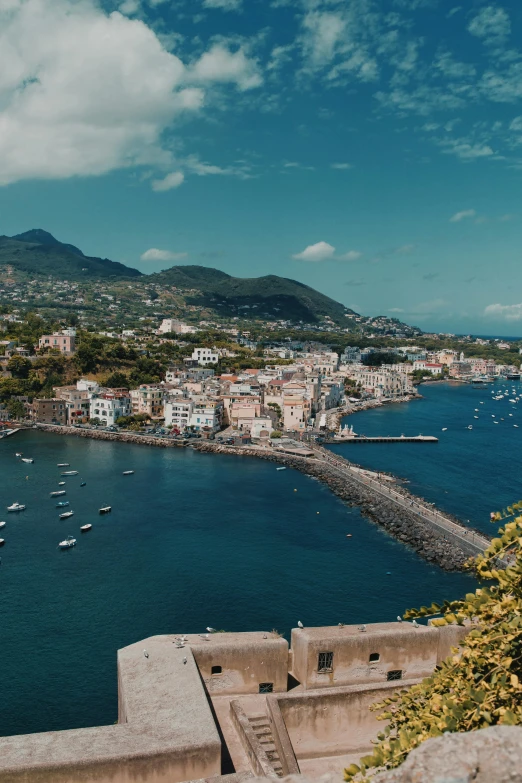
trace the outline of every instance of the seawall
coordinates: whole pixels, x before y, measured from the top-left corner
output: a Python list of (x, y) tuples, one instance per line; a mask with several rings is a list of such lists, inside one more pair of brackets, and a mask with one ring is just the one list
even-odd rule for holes
[[(477, 546), (472, 544), (473, 530), (460, 526), (454, 533), (451, 527), (454, 523), (449, 516), (442, 518), (447, 520), (448, 528), (444, 529), (419, 515), (418, 509), (423, 507), (423, 500), (400, 488), (400, 499), (405, 505), (413, 504), (411, 509), (398, 504), (397, 500), (382, 493), (390, 491), (377, 482), (365, 479), (350, 471), (350, 463), (333, 455), (325, 449), (315, 449), (316, 456), (312, 458), (283, 453), (274, 449), (251, 446), (236, 447), (223, 445), (207, 441), (181, 441), (129, 433), (116, 433), (50, 425), (42, 425), (38, 429), (59, 434), (109, 441), (119, 441), (166, 448), (189, 446), (201, 453), (260, 458), (271, 462), (298, 470), (317, 479), (328, 486), (333, 493), (349, 505), (358, 507), (363, 515), (384, 529), (396, 539), (416, 551), (423, 559), (438, 566), (447, 571), (463, 570), (467, 560), (478, 553)], [(459, 535), (459, 531), (469, 530), (470, 539), (466, 540), (465, 535)], [(393, 493), (399, 497), (399, 490), (395, 489)], [(487, 536), (480, 534), (485, 541)]]

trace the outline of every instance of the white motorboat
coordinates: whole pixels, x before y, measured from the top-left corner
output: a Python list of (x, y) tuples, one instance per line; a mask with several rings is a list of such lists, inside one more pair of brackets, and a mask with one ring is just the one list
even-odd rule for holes
[(78, 475), (79, 471), (66, 471), (61, 473), (61, 476), (73, 476)]
[(18, 458), (22, 457), (22, 453), (15, 453), (15, 456)]
[(5, 521), (0, 521), (0, 529), (4, 527), (5, 527), (6, 523)]
[(5, 543), (5, 539), (1, 538), (0, 539), (0, 547), (2, 547)]
[(50, 493), (50, 497), (56, 497), (66, 495), (66, 491), (64, 490), (57, 490), (59, 491), (54, 491)]
[(110, 513), (112, 509), (112, 507), (111, 506), (107, 506), (99, 509), (99, 513), (102, 514)]
[(59, 515), (59, 519), (63, 520), (72, 517), (74, 514), (75, 513), (71, 510), (70, 510)]
[(447, 429), (449, 428), (446, 427), (442, 428), (443, 433), (444, 432), (448, 430)]
[(67, 549), (75, 546), (76, 544), (76, 540), (75, 538), (71, 536), (67, 536), (63, 541), (59, 542), (59, 548), (63, 549)]
[(123, 475), (130, 475), (134, 474), (135, 471), (133, 470), (126, 470), (128, 471), (123, 471)]
[(286, 467), (277, 467), (276, 469), (277, 471), (281, 471), (286, 470)]
[(70, 463), (59, 463), (58, 462), (57, 467), (69, 467)]
[(473, 429), (473, 425), (468, 425), (468, 430), (472, 430)]
[(69, 501), (61, 501), (56, 504), (57, 509), (58, 508), (62, 508), (66, 507), (70, 505)]
[(21, 460), (22, 462), (30, 464), (34, 463), (34, 459), (32, 458), (23, 458), (22, 456)]
[(66, 482), (62, 481), (57, 483), (59, 484), (57, 485), (61, 486), (65, 486), (66, 484)]
[(81, 527), (80, 529), (82, 533), (83, 533), (87, 532), (92, 529), (92, 524), (87, 524), (82, 526)]
[(17, 512), (22, 511), (26, 509), (26, 506), (17, 502), (16, 502), (9, 506), (7, 507), (7, 511), (10, 512)]

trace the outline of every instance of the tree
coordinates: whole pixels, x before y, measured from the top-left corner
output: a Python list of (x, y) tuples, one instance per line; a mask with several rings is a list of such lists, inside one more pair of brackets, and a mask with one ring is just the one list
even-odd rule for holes
[(7, 364), (7, 369), (11, 374), (13, 378), (22, 379), (28, 379), (32, 365), (30, 360), (24, 357), (18, 355), (14, 355), (9, 360)]
[(12, 398), (7, 405), (7, 409), (9, 414), (11, 418), (18, 420), (25, 418), (26, 414), (25, 406), (19, 399)]
[(83, 341), (79, 346), (75, 356), (75, 360), (78, 367), (81, 372), (93, 372), (96, 370), (98, 361), (98, 354), (95, 346), (91, 343), (87, 341)]
[(129, 380), (127, 376), (123, 373), (118, 371), (111, 374), (107, 379), (104, 385), (109, 388), (128, 388)]
[(278, 431), (272, 431), (270, 435), (270, 438), (273, 439), (278, 439), (282, 438), (282, 432)]
[(277, 415), (278, 419), (279, 420), (280, 420), (282, 416), (282, 412), (280, 406), (276, 403), (270, 402), (272, 403), (268, 403), (268, 407), (273, 409)]
[(522, 516), (513, 517), (522, 507), (521, 501), (494, 517), (494, 521), (510, 519), (483, 555), (471, 562), (470, 567), (484, 585), (462, 599), (406, 612), (405, 619), (436, 617), (431, 623), (436, 626), (460, 624), (473, 621), (474, 625), (461, 644), (433, 675), (411, 688), (372, 706), (373, 710), (380, 711), (379, 719), (390, 721), (380, 734), (374, 752), (360, 760), (360, 766), (353, 764), (345, 771), (345, 780), (367, 780), (367, 770), (383, 767), (389, 769), (399, 766), (410, 752), (425, 740), (449, 732), (465, 732), (495, 725), (522, 725)]

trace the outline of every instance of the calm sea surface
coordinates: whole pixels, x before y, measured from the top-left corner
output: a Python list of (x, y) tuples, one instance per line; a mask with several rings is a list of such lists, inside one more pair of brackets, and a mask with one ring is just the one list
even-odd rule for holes
[[(438, 444), (368, 444), (331, 446), (332, 450), (368, 468), (392, 472), (410, 480), (410, 491), (421, 495), (462, 519), (491, 534), (494, 530), (489, 521), (489, 513), (522, 498), (522, 399), (517, 404), (508, 401), (522, 394), (521, 382), (501, 381), (478, 388), (468, 385), (442, 384), (422, 385), (419, 390), (425, 399), (406, 404), (391, 405), (347, 417), (344, 422), (353, 425), (356, 433), (369, 436), (386, 435), (435, 435), (440, 439)], [(501, 401), (492, 399), (503, 394)]]
[[(203, 632), (207, 625), (230, 631), (276, 629), (286, 634), (299, 620), (314, 625), (392, 620), (407, 607), (460, 595), (474, 585), (470, 576), (444, 573), (424, 562), (346, 506), (316, 481), (291, 470), (278, 471), (270, 464), (245, 458), (202, 455), (192, 451), (100, 442), (28, 431), (0, 441), (0, 510), (15, 501), (27, 504), (27, 510), (18, 515), (0, 511), (7, 523), (1, 534), (7, 542), (0, 552), (0, 654), (1, 666), (0, 735), (113, 723), (117, 716), (116, 649), (153, 634)], [(522, 431), (485, 420), (492, 406), (489, 389), (422, 387), (427, 400), (353, 416), (356, 429), (370, 433), (440, 433), (441, 426), (449, 426), (439, 446), (338, 447), (361, 462), (411, 477), (415, 489), (479, 524), (491, 509), (518, 496)], [(74, 518), (61, 522), (49, 492), (58, 488), (61, 461), (80, 471), (77, 477), (65, 479)], [(472, 419), (477, 400), (488, 400), (484, 417), (472, 432), (463, 429)], [(78, 545), (70, 551), (59, 551), (56, 544), (68, 534), (77, 535)], [(36, 459), (33, 465), (21, 464), (14, 456), (16, 450)], [(98, 508), (108, 503), (113, 513), (100, 518)], [(91, 521), (93, 530), (81, 536), (78, 528)], [(135, 469), (135, 476), (121, 476), (125, 469)]]

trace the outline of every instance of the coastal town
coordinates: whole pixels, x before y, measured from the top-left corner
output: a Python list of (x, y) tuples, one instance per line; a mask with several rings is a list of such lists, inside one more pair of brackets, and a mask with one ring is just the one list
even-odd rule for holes
[[(418, 395), (419, 382), (447, 380), (478, 385), (499, 378), (519, 379), (520, 366), (472, 356), (448, 348), (432, 351), (409, 343), (383, 347), (346, 345), (340, 353), (324, 342), (284, 339), (253, 340), (251, 333), (230, 325), (222, 328), (223, 336), (216, 345), (202, 345), (206, 331), (177, 319), (163, 319), (153, 334), (126, 330), (116, 334), (101, 333), (99, 337), (122, 347), (139, 361), (141, 356), (151, 356), (151, 349), (176, 346), (177, 361), (165, 361), (154, 382), (142, 382), (130, 373), (81, 372), (82, 363), (75, 363), (93, 336), (70, 326), (39, 336), (32, 347), (16, 339), (0, 339), (1, 394), (0, 415), (6, 429), (15, 422), (154, 432), (170, 437), (218, 439), (231, 443), (272, 442), (284, 437), (305, 438), (307, 434), (330, 432), (336, 437), (350, 437), (354, 430), (339, 432), (341, 415), (366, 407), (411, 399)], [(46, 394), (29, 392), (30, 380), (52, 362), (69, 362), (68, 383), (52, 383), (53, 375), (44, 387)], [(4, 315), (0, 322), (6, 333), (13, 325), (13, 316)], [(496, 340), (496, 351), (513, 351), (512, 345)], [(253, 366), (248, 366), (249, 355)]]

